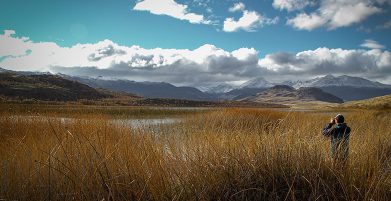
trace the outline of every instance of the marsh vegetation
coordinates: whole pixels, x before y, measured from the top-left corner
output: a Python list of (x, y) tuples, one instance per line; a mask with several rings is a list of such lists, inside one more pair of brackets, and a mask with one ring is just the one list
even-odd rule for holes
[[(329, 140), (320, 135), (320, 130), (329, 119), (329, 111), (282, 111), (266, 109), (224, 108), (209, 110), (156, 110), (149, 108), (109, 108), (69, 107), (61, 109), (48, 107), (44, 109), (11, 105), (2, 106), (0, 119), (0, 199), (13, 200), (266, 200), (391, 200), (391, 114), (387, 112), (362, 110), (351, 111), (345, 116), (352, 129), (350, 144), (350, 154), (348, 165), (343, 168), (334, 166), (329, 156)], [(140, 126), (135, 127), (125, 123), (113, 123), (112, 119), (120, 117), (155, 117), (162, 115), (182, 119), (171, 124), (160, 124)], [(71, 116), (73, 121), (61, 121), (47, 116)], [(24, 118), (31, 113), (38, 114), (35, 118)]]

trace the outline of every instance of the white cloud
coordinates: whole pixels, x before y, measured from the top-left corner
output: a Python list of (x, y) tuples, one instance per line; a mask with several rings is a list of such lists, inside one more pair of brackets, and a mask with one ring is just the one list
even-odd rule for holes
[(297, 10), (301, 10), (306, 7), (314, 4), (314, 1), (312, 0), (273, 0), (273, 7), (280, 10), (284, 10), (285, 9), (290, 12), (291, 11)]
[(260, 27), (264, 25), (276, 24), (280, 18), (276, 17), (272, 19), (262, 15), (255, 11), (251, 11), (245, 10), (245, 5), (242, 3), (237, 3), (232, 6), (229, 10), (229, 11), (233, 12), (238, 11), (242, 11), (243, 15), (237, 20), (231, 17), (225, 19), (224, 22), (223, 27), (223, 31), (228, 32), (235, 32), (241, 30), (243, 30), (249, 32), (255, 31), (258, 27)]
[(289, 76), (296, 78), (312, 76), (317, 76), (329, 74), (344, 74), (363, 77), (374, 78), (391, 81), (391, 53), (388, 51), (382, 51), (378, 49), (368, 50), (348, 50), (340, 49), (318, 48), (319, 49), (305, 51), (296, 53), (276, 53), (267, 55), (259, 61), (259, 66), (273, 72), (277, 75), (285, 76)]
[(29, 40), (28, 42), (28, 38), (24, 37), (20, 38), (16, 37), (12, 37), (16, 34), (14, 30), (5, 30), (3, 35), (0, 35), (0, 56), (17, 56), (26, 54), (28, 50), (27, 45), (28, 47)]
[(257, 13), (258, 12), (252, 11), (244, 11), (243, 14), (243, 16), (237, 20), (236, 20), (233, 18), (226, 18), (224, 22), (223, 30), (226, 32), (233, 32), (237, 31), (241, 29), (247, 31), (253, 31), (261, 24), (262, 16)]
[[(346, 4), (338, 8), (337, 5), (334, 5), (333, 12), (332, 16), (329, 22), (329, 28), (332, 29), (336, 29), (336, 28), (348, 26), (352, 24), (360, 22), (372, 15), (381, 12), (381, 9), (367, 3), (361, 2), (360, 3), (354, 4)], [(329, 12), (329, 10), (327, 10), (323, 12)], [(327, 13), (323, 15), (325, 16)]]
[(9, 37), (17, 33), (13, 30), (5, 30), (4, 32), (4, 36)]
[(381, 8), (377, 6), (379, 3), (372, 0), (322, 0), (319, 8), (315, 11), (308, 14), (304, 13), (300, 13), (293, 18), (289, 19), (286, 23), (298, 29), (308, 30), (312, 30), (321, 27), (325, 27), (331, 30), (352, 25), (361, 22), (370, 16), (382, 12)]
[(243, 11), (245, 9), (245, 5), (241, 2), (237, 3), (236, 3), (231, 7), (229, 9), (230, 12)]
[(254, 59), (258, 60), (258, 55), (257, 57), (258, 51), (253, 48), (239, 48), (239, 49), (232, 51), (232, 55), (236, 58), (243, 61), (248, 60), (251, 56)]
[(260, 59), (257, 50), (253, 48), (241, 48), (231, 51), (227, 51), (210, 44), (206, 44), (195, 49), (164, 49), (160, 48), (146, 49), (139, 46), (121, 46), (109, 40), (106, 40), (91, 44), (79, 44), (69, 47), (62, 47), (52, 42), (35, 42), (23, 37), (16, 37), (12, 31), (8, 31), (0, 36), (0, 57), (5, 57), (0, 62), (1, 67), (12, 70), (60, 72), (73, 75), (92, 76), (102, 76), (108, 78), (115, 78), (152, 81), (166, 81), (174, 84), (200, 86), (208, 83), (235, 82), (246, 80), (259, 76), (263, 76), (269, 80), (278, 81), (285, 79), (306, 79), (312, 76), (319, 76), (329, 74), (343, 74), (385, 80), (391, 83), (391, 52), (378, 48), (366, 50), (360, 49), (352, 50), (321, 48), (294, 53), (281, 52), (269, 54)]
[(180, 4), (176, 2), (173, 0), (144, 0), (137, 2), (133, 9), (135, 10), (142, 11), (147, 11), (153, 14), (160, 15), (165, 15), (182, 20), (185, 20), (191, 22), (189, 23), (198, 24), (210, 24), (210, 20), (205, 20), (203, 15), (199, 14), (192, 13), (188, 11), (188, 6), (186, 5)]
[(363, 43), (359, 46), (371, 49), (384, 49), (385, 47), (385, 46), (380, 44), (376, 41), (374, 40), (368, 39), (363, 42), (365, 43)]
[[(160, 81), (165, 81), (178, 84), (195, 84), (204, 82), (225, 81), (235, 81), (253, 74), (257, 71), (258, 53), (254, 48), (241, 48), (230, 52), (214, 46), (215, 45), (206, 44), (193, 50), (185, 49), (164, 49), (160, 48), (148, 49), (137, 46), (121, 46), (109, 40), (105, 40), (92, 44), (79, 44), (69, 47), (63, 47), (51, 42), (34, 42), (30, 40), (22, 38), (15, 37), (8, 32), (0, 36), (0, 57), (7, 56), (11, 56), (0, 61), (0, 66), (12, 70), (61, 72), (89, 76), (100, 75), (119, 78), (139, 80)], [(31, 52), (25, 55), (26, 50)]]
[(298, 29), (307, 30), (312, 30), (318, 28), (322, 26), (326, 23), (326, 20), (322, 17), (317, 14), (313, 13), (309, 15), (305, 13), (299, 13), (295, 18), (289, 19), (288, 18), (287, 24), (292, 26)]

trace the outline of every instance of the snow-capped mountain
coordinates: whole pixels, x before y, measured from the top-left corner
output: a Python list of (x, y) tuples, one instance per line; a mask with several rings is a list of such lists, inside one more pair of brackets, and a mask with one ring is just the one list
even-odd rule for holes
[(276, 84), (271, 83), (264, 78), (262, 77), (256, 77), (256, 78), (249, 80), (242, 84), (238, 86), (233, 85), (226, 83), (221, 83), (215, 86), (207, 87), (197, 87), (202, 91), (211, 94), (220, 94), (227, 93), (232, 91), (236, 91), (237, 92), (242, 90), (255, 89), (262, 89), (271, 87), (275, 85)]
[(4, 69), (0, 67), (0, 72), (7, 72), (9, 70)]
[(333, 86), (346, 87), (355, 87), (359, 88), (363, 87), (372, 88), (387, 88), (391, 87), (391, 85), (386, 85), (379, 82), (371, 81), (363, 78), (344, 75), (340, 76), (326, 75), (326, 76), (313, 79), (305, 81), (302, 81), (292, 82), (292, 86), (295, 88), (306, 87), (329, 87)]
[(219, 94), (226, 93), (236, 88), (235, 86), (225, 83), (222, 83), (220, 84), (219, 84), (215, 86), (209, 87), (205, 87), (199, 88), (201, 91), (212, 94)]
[(345, 75), (339, 76), (328, 75), (316, 78), (311, 80), (285, 81), (281, 83), (273, 83), (268, 81), (262, 77), (258, 77), (250, 80), (235, 88), (235, 86), (223, 84), (204, 90), (209, 94), (216, 94), (219, 99), (236, 100), (244, 98), (261, 92), (276, 85), (286, 85), (294, 87), (295, 89), (299, 89), (302, 87), (314, 87), (322, 89), (326, 92), (342, 98), (344, 100), (359, 100), (389, 94), (391, 93), (391, 85), (388, 85), (358, 77), (354, 77)]
[(10, 70), (3, 68), (0, 67), (0, 73), (16, 73), (22, 75), (55, 75), (49, 72), (32, 71), (16, 71)]
[(369, 98), (386, 95), (391, 93), (391, 85), (381, 84), (383, 83), (368, 80), (363, 78), (344, 75), (340, 76), (328, 75), (305, 81), (285, 82), (297, 89), (301, 87), (314, 87), (319, 88), (323, 90), (328, 93), (332, 94), (341, 98), (345, 100), (345, 101), (366, 99)]
[(273, 86), (276, 84), (271, 83), (264, 78), (262, 77), (257, 77), (255, 78), (250, 80), (246, 82), (239, 86), (239, 88), (268, 88)]

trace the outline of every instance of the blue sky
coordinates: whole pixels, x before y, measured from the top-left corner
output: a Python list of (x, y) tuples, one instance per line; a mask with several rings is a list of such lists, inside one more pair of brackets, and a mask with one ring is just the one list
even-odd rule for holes
[[(152, 81), (156, 79), (182, 84), (198, 84), (195, 82), (238, 82), (251, 79), (251, 75), (266, 76), (280, 75), (281, 79), (301, 78), (295, 70), (307, 71), (304, 66), (309, 63), (294, 64), (304, 60), (298, 57), (298, 53), (312, 51), (318, 59), (319, 48), (325, 48), (329, 51), (340, 49), (348, 51), (355, 51), (353, 57), (360, 53), (361, 57), (352, 60), (365, 60), (364, 64), (355, 62), (354, 65), (365, 65), (355, 71), (348, 63), (338, 67), (338, 52), (332, 58), (326, 57), (336, 62), (330, 64), (330, 70), (336, 70), (340, 67), (345, 69), (340, 74), (345, 74), (353, 70), (351, 75), (361, 75), (389, 83), (388, 63), (376, 64), (383, 60), (388, 61), (389, 48), (391, 47), (391, 0), (253, 0), (243, 1), (229, 0), (223, 1), (201, 0), (146, 0), (140, 1), (118, 0), (97, 0), (91, 1), (77, 0), (2, 0), (0, 8), (0, 30), (3, 34), (4, 44), (12, 44), (9, 38), (18, 39), (29, 37), (23, 42), (36, 44), (40, 42), (55, 43), (59, 49), (67, 47), (71, 48), (78, 44), (95, 44), (95, 52), (104, 45), (113, 46), (119, 48), (129, 48), (136, 45), (147, 50), (155, 50), (148, 54), (163, 56), (156, 49), (194, 50), (205, 45), (211, 45), (228, 53), (235, 58), (232, 52), (242, 48), (253, 49), (257, 52), (252, 55), (247, 51), (249, 57), (256, 55), (259, 61), (238, 63), (240, 69), (233, 73), (224, 71), (208, 72), (209, 79), (202, 79), (186, 81), (180, 81), (162, 76), (138, 76), (140, 80), (145, 80), (149, 77)], [(48, 67), (36, 68), (22, 65), (23, 61), (16, 60), (22, 55), (13, 55), (4, 50), (8, 48), (3, 45), (3, 55), (0, 54), (0, 65), (6, 68), (21, 70), (51, 70), (55, 69), (90, 67), (98, 69), (111, 70), (118, 68), (110, 65), (106, 66), (80, 63), (63, 65), (60, 60), (50, 63)], [(326, 73), (323, 62), (318, 69), (310, 69), (309, 75), (318, 76)], [(376, 57), (379, 61), (367, 61), (365, 52), (368, 52), (378, 50)], [(152, 64), (146, 61), (137, 64), (145, 63), (156, 67), (173, 65), (168, 63)], [(206, 48), (214, 57), (218, 51)], [(132, 68), (136, 65), (128, 61), (124, 62)], [(4, 30), (12, 30), (7, 38)], [(281, 64), (282, 55), (286, 57)], [(29, 50), (36, 48), (25, 46)], [(249, 69), (250, 63), (255, 69)], [(127, 53), (129, 57), (136, 54)], [(41, 58), (30, 58), (35, 61)], [(113, 60), (115, 55), (109, 55)], [(111, 41), (103, 44), (105, 40)], [(224, 66), (218, 67), (226, 70)], [(228, 65), (224, 61), (222, 65)]]

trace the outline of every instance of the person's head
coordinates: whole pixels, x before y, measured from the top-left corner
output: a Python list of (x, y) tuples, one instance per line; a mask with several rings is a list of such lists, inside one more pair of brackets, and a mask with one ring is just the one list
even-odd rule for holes
[(336, 123), (344, 123), (344, 116), (340, 114), (337, 114), (334, 119), (335, 119)]

